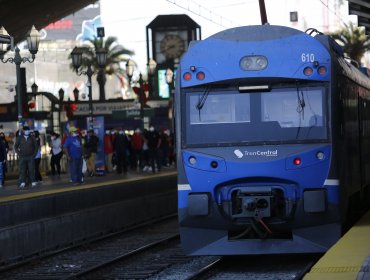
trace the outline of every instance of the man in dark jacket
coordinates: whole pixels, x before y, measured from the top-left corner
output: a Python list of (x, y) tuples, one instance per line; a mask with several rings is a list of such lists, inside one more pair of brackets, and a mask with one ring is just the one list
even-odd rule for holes
[(161, 140), (160, 136), (158, 132), (155, 128), (154, 125), (151, 124), (148, 131), (147, 132), (144, 136), (147, 142), (148, 147), (149, 151), (149, 161), (151, 165), (152, 171), (154, 174), (157, 166), (157, 171), (160, 172), (161, 168), (159, 149), (159, 148), (161, 144)]
[(129, 142), (124, 130), (120, 129), (114, 140), (113, 147), (114, 145), (114, 151), (116, 155), (117, 159), (117, 174), (122, 174), (122, 171), (125, 175), (127, 172), (127, 153), (129, 145)]
[(35, 179), (35, 169), (34, 158), (38, 150), (37, 143), (33, 135), (31, 135), (30, 131), (28, 126), (23, 126), (23, 132), (19, 136), (16, 141), (15, 146), (14, 146), (19, 158), (19, 172), (20, 178), (19, 176), (20, 189), (26, 187), (27, 177), (32, 184), (32, 188), (38, 185)]
[(87, 140), (85, 147), (86, 153), (86, 157), (87, 171), (89, 175), (90, 176), (94, 176), (95, 170), (95, 164), (98, 147), (99, 138), (95, 135), (94, 130), (89, 130), (89, 132)]

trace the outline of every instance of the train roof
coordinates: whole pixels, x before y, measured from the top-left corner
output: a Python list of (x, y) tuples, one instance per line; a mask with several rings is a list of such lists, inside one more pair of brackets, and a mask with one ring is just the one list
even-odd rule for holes
[[(189, 51), (199, 44), (203, 45), (202, 49), (207, 51), (207, 57), (215, 64), (210, 68), (218, 68), (220, 63), (224, 63), (228, 64), (231, 57), (231, 53), (228, 54), (228, 58), (223, 58), (222, 62), (214, 50), (213, 46), (226, 50), (230, 45), (222, 42), (232, 41), (242, 43), (251, 43), (262, 47), (266, 41), (274, 41), (276, 40), (289, 42), (290, 47), (286, 44), (284, 46), (290, 50), (280, 48), (282, 46), (276, 46), (275, 50), (283, 55), (283, 52), (288, 53), (296, 52), (292, 46), (300, 41), (301, 47), (309, 44), (318, 51), (323, 48), (327, 50), (331, 55), (332, 59), (337, 60), (341, 68), (344, 75), (367, 88), (369, 88), (370, 82), (369, 76), (362, 72), (355, 66), (350, 63), (346, 62), (342, 48), (331, 37), (320, 32), (314, 29), (309, 29), (305, 32), (289, 27), (284, 26), (266, 25), (252, 25), (250, 26), (245, 26), (228, 29), (217, 33), (201, 41), (193, 41), (189, 46)], [(203, 57), (195, 55), (190, 60), (196, 60), (198, 65), (204, 63)], [(187, 67), (189, 62), (186, 53), (182, 61)], [(238, 55), (241, 49), (233, 48), (233, 55)], [(313, 36), (311, 35), (313, 31), (317, 33)], [(323, 56), (321, 61), (325, 60)], [(199, 52), (196, 50), (195, 54)]]
[(266, 25), (253, 25), (249, 26), (244, 26), (228, 29), (217, 33), (207, 38), (210, 39), (233, 40), (245, 41), (259, 41), (272, 40), (301, 34), (305, 34), (302, 31), (288, 27), (284, 26)]

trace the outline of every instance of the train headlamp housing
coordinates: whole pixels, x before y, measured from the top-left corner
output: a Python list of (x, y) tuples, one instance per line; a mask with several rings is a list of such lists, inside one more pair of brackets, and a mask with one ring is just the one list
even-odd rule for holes
[(262, 70), (266, 68), (268, 64), (268, 61), (266, 57), (261, 55), (249, 55), (251, 56), (246, 56), (242, 57), (240, 61), (240, 65), (241, 69), (248, 71), (258, 71)]

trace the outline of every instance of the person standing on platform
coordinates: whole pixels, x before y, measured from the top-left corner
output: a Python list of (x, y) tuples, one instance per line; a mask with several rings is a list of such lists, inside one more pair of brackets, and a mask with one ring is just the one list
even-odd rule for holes
[(125, 175), (127, 172), (127, 152), (129, 143), (127, 138), (123, 129), (120, 129), (118, 133), (114, 139), (114, 145), (113, 143), (115, 154), (116, 154), (117, 164), (117, 174), (122, 174), (122, 171)]
[[(16, 152), (17, 152), (19, 159), (19, 175), (20, 173), (19, 181), (20, 185), (19, 186), (22, 190), (26, 185), (27, 181), (31, 182), (32, 187), (38, 186), (35, 177), (35, 168), (34, 159), (37, 152), (37, 143), (35, 139), (31, 134), (28, 126), (24, 126), (23, 131), (18, 137), (14, 146)], [(27, 179), (28, 176), (28, 181)]]
[(104, 140), (104, 146), (105, 160), (105, 164), (106, 170), (109, 174), (110, 173), (113, 171), (112, 161), (113, 149), (113, 144), (111, 135), (109, 130), (107, 130), (105, 131)]
[(35, 130), (34, 132), (34, 136), (37, 144), (37, 153), (36, 153), (34, 161), (35, 161), (35, 179), (39, 184), (42, 180), (42, 177), (40, 172), (41, 154), (41, 140), (40, 136), (39, 131)]
[(5, 166), (6, 154), (6, 147), (4, 142), (0, 137), (0, 188), (3, 188), (4, 184), (4, 179), (5, 181), (4, 174), (3, 170)]
[(51, 161), (50, 163), (52, 176), (56, 176), (56, 173), (59, 177), (61, 173), (61, 167), (60, 162), (63, 155), (63, 153), (61, 139), (58, 133), (54, 132), (52, 132), (51, 137), (51, 144), (50, 142), (51, 150)]
[(70, 134), (66, 140), (64, 144), (64, 148), (69, 164), (71, 179), (73, 184), (76, 185), (81, 184), (83, 183), (82, 176), (82, 147), (81, 140), (75, 127), (70, 127), (69, 130)]
[(154, 126), (155, 125), (150, 125), (149, 130), (144, 137), (147, 139), (147, 142), (149, 154), (149, 162), (151, 166), (152, 172), (155, 173), (156, 169), (156, 164), (157, 166), (157, 170), (159, 173), (161, 169), (161, 165), (159, 152), (159, 148), (161, 144), (161, 139), (159, 134), (156, 130)]
[(0, 140), (4, 142), (5, 146), (5, 157), (3, 163), (3, 181), (5, 181), (7, 169), (7, 157), (9, 149), (9, 145), (8, 141), (7, 141), (4, 133), (2, 131), (0, 134)]
[(87, 155), (87, 169), (88, 175), (92, 177), (93, 176), (95, 175), (95, 164), (98, 147), (99, 138), (95, 135), (94, 130), (89, 130), (88, 137), (86, 145)]
[(142, 163), (142, 150), (144, 142), (143, 137), (143, 136), (140, 129), (138, 128), (137, 127), (134, 133), (131, 138), (132, 156), (132, 167), (133, 169), (137, 169), (138, 166), (140, 171), (141, 168), (143, 168)]
[(160, 158), (160, 162), (161, 166), (168, 167), (169, 167), (169, 150), (170, 146), (169, 143), (169, 139), (170, 131), (167, 129), (160, 133), (161, 143), (159, 148), (160, 150), (159, 156)]

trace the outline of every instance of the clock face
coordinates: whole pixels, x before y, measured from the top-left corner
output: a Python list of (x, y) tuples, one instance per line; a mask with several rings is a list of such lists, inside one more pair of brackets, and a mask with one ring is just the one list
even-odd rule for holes
[(175, 34), (167, 34), (160, 42), (160, 52), (165, 55), (166, 59), (173, 59), (178, 58), (184, 53), (185, 49), (185, 43), (183, 39), (179, 36)]

